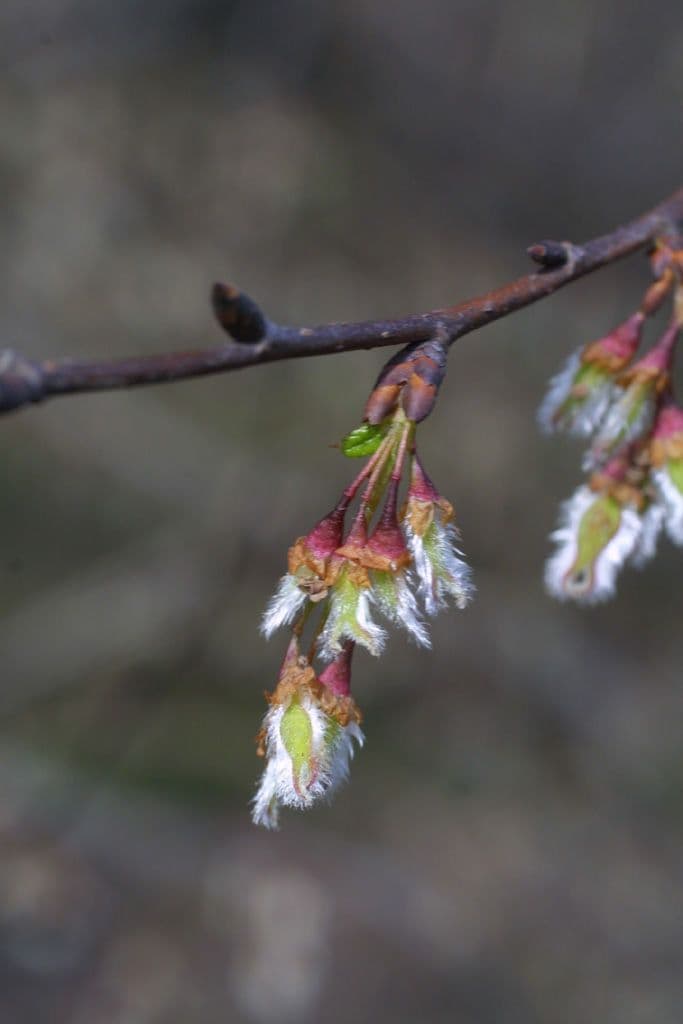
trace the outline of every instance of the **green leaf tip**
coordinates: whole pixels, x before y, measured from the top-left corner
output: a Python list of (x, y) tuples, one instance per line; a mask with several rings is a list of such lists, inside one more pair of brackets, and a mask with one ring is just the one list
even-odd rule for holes
[(365, 423), (354, 429), (341, 440), (341, 451), (346, 457), (355, 458), (370, 456), (376, 452), (387, 431), (389, 425), (387, 421), (376, 425)]

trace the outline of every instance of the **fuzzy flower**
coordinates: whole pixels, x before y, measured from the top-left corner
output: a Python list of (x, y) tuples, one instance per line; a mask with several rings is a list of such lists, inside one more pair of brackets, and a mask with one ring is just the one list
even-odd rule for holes
[(261, 626), (262, 633), (268, 638), (279, 628), (291, 624), (303, 609), (308, 600), (314, 603), (325, 599), (328, 591), (327, 572), (331, 556), (341, 543), (344, 521), (348, 500), (343, 498), (336, 508), (321, 520), (307, 536), (299, 538), (289, 550), (288, 561), (288, 573), (283, 576), (265, 611)]
[(625, 562), (634, 552), (643, 528), (642, 520), (634, 506), (623, 504), (609, 492), (597, 493), (584, 484), (562, 507), (560, 525), (551, 536), (558, 548), (546, 564), (545, 581), (550, 594), (561, 600), (572, 599), (584, 604), (593, 604), (606, 600), (614, 594), (616, 577)]
[(386, 631), (374, 621), (371, 615), (371, 584), (367, 570), (351, 561), (340, 556), (337, 560), (337, 576), (331, 589), (325, 624), (318, 640), (318, 653), (324, 661), (333, 660), (341, 651), (346, 641), (351, 641), (363, 647), (372, 655), (378, 656), (382, 653), (386, 640)]
[(429, 648), (431, 643), (427, 628), (421, 617), (415, 596), (411, 588), (407, 572), (392, 573), (384, 570), (373, 570), (371, 574), (372, 588), (371, 593), (373, 602), (380, 611), (390, 622), (403, 628), (418, 646)]
[(547, 432), (562, 430), (574, 436), (585, 437), (593, 432), (606, 414), (614, 394), (614, 376), (626, 367), (635, 354), (640, 341), (645, 314), (638, 312), (608, 334), (573, 354), (562, 369), (552, 380), (538, 413), (538, 424)]
[(662, 406), (655, 425), (650, 446), (650, 456), (653, 468), (651, 475), (653, 484), (664, 511), (664, 525), (669, 537), (675, 544), (683, 545), (683, 409), (671, 399)]
[(584, 460), (584, 469), (593, 469), (621, 452), (630, 444), (648, 434), (654, 422), (660, 398), (669, 389), (671, 365), (679, 328), (674, 324), (665, 333), (657, 344), (641, 359), (620, 376), (617, 382), (622, 391), (611, 406)]
[(342, 683), (350, 671), (350, 647), (343, 649), (333, 671), (328, 671), (328, 680), (336, 689), (325, 684), (325, 673), (318, 679), (306, 660), (299, 657), (297, 643), (293, 638), (287, 653), (276, 691), (269, 697), (270, 705), (259, 736), (259, 751), (267, 760), (253, 804), (252, 817), (254, 823), (271, 829), (278, 827), (280, 809), (283, 805), (305, 810), (331, 793), (348, 777), (349, 763), (354, 753), (353, 740), (361, 747), (365, 739), (359, 725), (360, 713)]
[(448, 598), (452, 598), (459, 609), (466, 607), (475, 592), (471, 580), (471, 572), (458, 547), (458, 534), (452, 522), (453, 509), (449, 502), (441, 496), (415, 456), (413, 461), (410, 484), (403, 514), (403, 521), (418, 583), (419, 594), (429, 615), (435, 615), (446, 605)]
[(421, 618), (415, 597), (412, 590), (408, 567), (412, 560), (404, 535), (399, 524), (397, 512), (398, 480), (390, 481), (383, 511), (370, 537), (366, 538), (365, 520), (361, 515), (346, 543), (338, 552), (367, 571), (370, 584), (369, 596), (372, 603), (390, 622), (405, 629), (411, 638), (420, 646), (430, 647), (430, 640), (426, 627)]

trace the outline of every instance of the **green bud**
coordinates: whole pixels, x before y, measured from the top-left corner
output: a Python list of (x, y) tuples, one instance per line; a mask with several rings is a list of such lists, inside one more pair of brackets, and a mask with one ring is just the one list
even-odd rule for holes
[(293, 774), (298, 781), (304, 783), (308, 780), (312, 755), (313, 741), (313, 731), (310, 715), (301, 705), (298, 701), (293, 701), (284, 713), (280, 725), (280, 733), (283, 744), (292, 762)]

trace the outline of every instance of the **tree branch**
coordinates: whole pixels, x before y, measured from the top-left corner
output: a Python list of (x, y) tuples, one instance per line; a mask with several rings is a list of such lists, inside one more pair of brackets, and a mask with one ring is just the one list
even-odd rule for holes
[(226, 345), (201, 350), (110, 360), (56, 360), (32, 361), (11, 350), (0, 351), (0, 412), (6, 412), (59, 395), (131, 387), (224, 372), (278, 360), (328, 354), (400, 344), (414, 344), (445, 333), (449, 345), (463, 335), (540, 300), (573, 281), (651, 244), (656, 238), (674, 233), (683, 219), (683, 187), (651, 211), (608, 234), (578, 246), (568, 242), (545, 241), (529, 247), (528, 254), (542, 269), (487, 293), (454, 306), (396, 319), (332, 324), (298, 328), (279, 325), (267, 319), (254, 301), (233, 286), (218, 284), (213, 287), (212, 298), (215, 317), (232, 338)]

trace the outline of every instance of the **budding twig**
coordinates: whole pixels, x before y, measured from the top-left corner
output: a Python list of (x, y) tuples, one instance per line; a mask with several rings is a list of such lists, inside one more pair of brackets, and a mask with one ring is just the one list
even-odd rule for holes
[(8, 349), (0, 353), (0, 412), (8, 412), (53, 396), (138, 386), (231, 371), (272, 361), (395, 345), (412, 345), (445, 334), (448, 346), (461, 336), (546, 297), (575, 280), (651, 244), (657, 238), (674, 230), (683, 219), (683, 188), (649, 212), (614, 231), (578, 246), (565, 242), (541, 242), (527, 250), (531, 258), (542, 265), (541, 271), (529, 274), (492, 291), (450, 307), (397, 319), (325, 324), (312, 327), (286, 327), (268, 320), (255, 302), (233, 285), (216, 284), (211, 292), (215, 315), (232, 340), (226, 344), (208, 349), (103, 361), (66, 359), (34, 361)]

